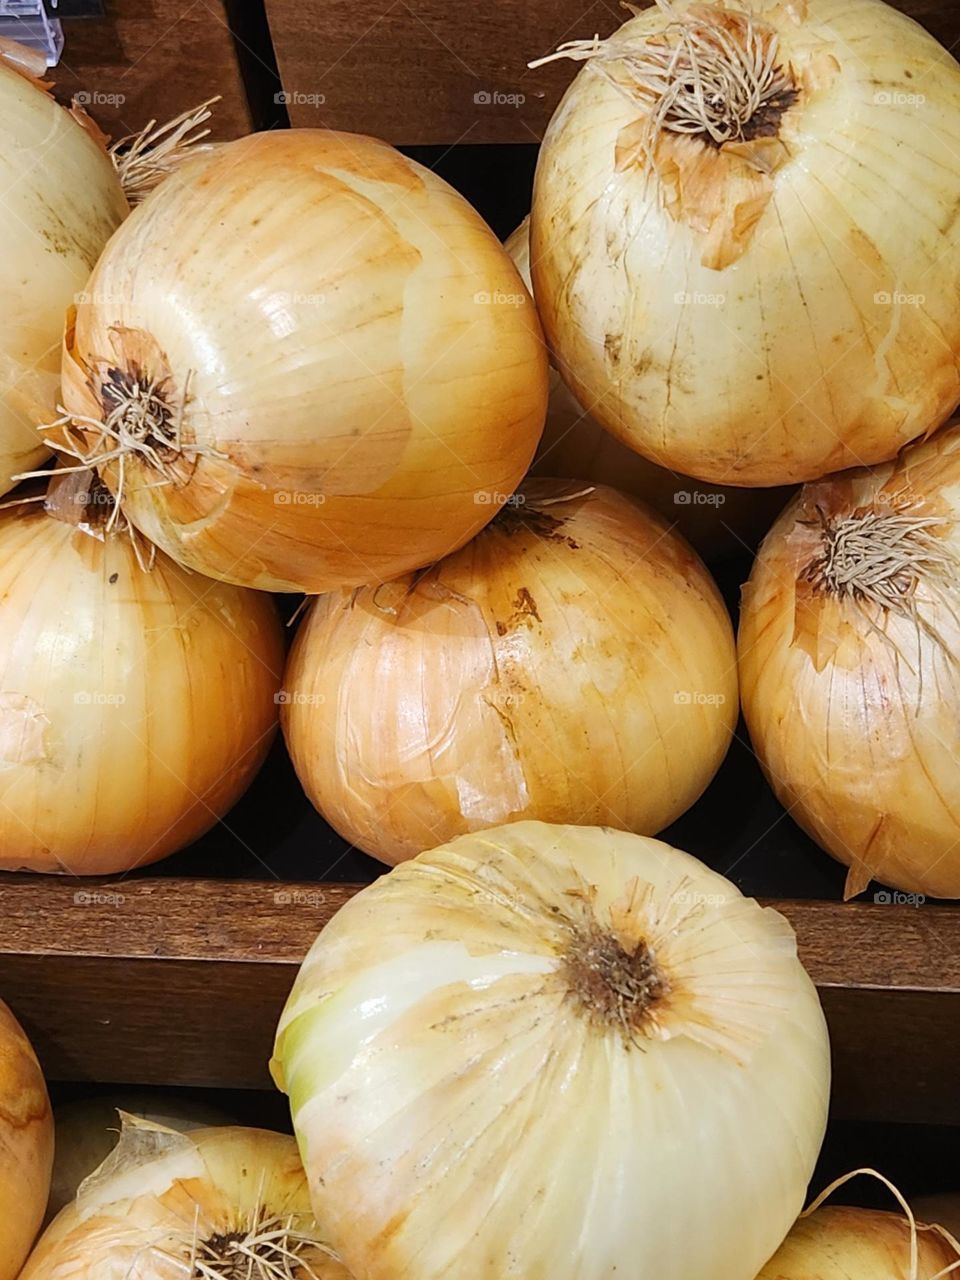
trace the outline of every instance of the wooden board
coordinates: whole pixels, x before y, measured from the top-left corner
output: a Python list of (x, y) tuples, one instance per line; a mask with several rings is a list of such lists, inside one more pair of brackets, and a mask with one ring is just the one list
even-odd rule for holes
[[(561, 95), (577, 69), (575, 64), (559, 61), (530, 72), (525, 63), (552, 51), (564, 40), (608, 35), (629, 16), (615, 0), (488, 0), (484, 3), (456, 4), (438, 0), (265, 0), (291, 122), (298, 126), (323, 126), (374, 134), (397, 144), (518, 143), (538, 141)], [(954, 0), (898, 0), (896, 6), (925, 24), (946, 46), (960, 41), (960, 10)]]
[[(0, 883), (0, 990), (32, 1037), (51, 1080), (244, 1088), (270, 1088), (267, 1067), (275, 1025), (301, 959), (318, 931), (358, 886), (160, 879), (80, 882), (10, 876)], [(960, 1091), (956, 1087), (956, 1065), (960, 1049), (960, 907), (924, 908), (808, 902), (778, 904), (797, 929), (801, 955), (819, 988), (831, 1028), (836, 1074), (834, 1114), (846, 1118), (960, 1124)]]
[(86, 95), (85, 109), (115, 138), (140, 130), (152, 117), (164, 121), (218, 93), (223, 97), (216, 109), (214, 136), (227, 139), (250, 131), (251, 115), (224, 0), (203, 0), (203, 4), (182, 0), (106, 0), (106, 17), (64, 19), (65, 46), (61, 63), (49, 74), (62, 101), (76, 94)]

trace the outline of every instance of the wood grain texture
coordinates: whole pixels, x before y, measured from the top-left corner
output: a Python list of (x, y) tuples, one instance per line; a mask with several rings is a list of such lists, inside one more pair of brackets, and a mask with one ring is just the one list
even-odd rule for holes
[(228, 139), (250, 131), (251, 117), (224, 0), (172, 0), (106, 0), (107, 17), (64, 20), (65, 47), (61, 63), (50, 74), (57, 96), (64, 101), (79, 93), (87, 96), (86, 109), (113, 138), (140, 130), (151, 119), (166, 120), (218, 93), (222, 96), (213, 124), (213, 136)]
[[(0, 882), (0, 994), (24, 1023), (52, 1080), (247, 1088), (270, 1088), (267, 1067), (275, 1025), (299, 964), (318, 931), (359, 886), (150, 879), (83, 883), (11, 876)], [(960, 1045), (960, 909), (807, 902), (777, 904), (797, 930), (801, 955), (820, 990), (831, 1028), (836, 1074), (834, 1113), (847, 1118), (960, 1124), (960, 1094), (954, 1081)]]
[[(551, 51), (564, 40), (608, 35), (629, 16), (615, 0), (495, 0), (467, 5), (434, 0), (265, 0), (291, 121), (295, 126), (323, 126), (378, 135), (395, 144), (517, 143), (538, 141), (563, 91), (578, 68), (562, 61), (531, 71), (525, 63)], [(896, 6), (920, 21), (949, 48), (960, 42), (960, 11), (955, 0), (896, 0)]]

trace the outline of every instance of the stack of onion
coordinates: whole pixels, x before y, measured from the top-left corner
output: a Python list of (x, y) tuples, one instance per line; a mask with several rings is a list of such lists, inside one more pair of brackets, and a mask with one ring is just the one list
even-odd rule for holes
[(957, 202), (957, 140), (960, 135), (960, 66), (922, 27), (880, 0), (786, 0), (761, 6), (696, 0), (658, 0), (605, 41), (576, 41), (559, 55), (587, 61), (552, 118), (540, 152), (532, 209), (532, 262), (537, 301), (551, 348), (576, 398), (610, 431), (661, 465), (720, 484), (773, 485), (811, 479), (845, 467), (889, 460), (902, 445), (943, 423), (960, 399), (960, 247)]
[[(917, 1225), (915, 1229), (906, 1217), (891, 1213), (844, 1207), (824, 1207), (799, 1220), (780, 1249), (761, 1271), (757, 1280), (936, 1280), (955, 1271), (960, 1263), (960, 1254), (940, 1228)], [(914, 1268), (912, 1249), (916, 1247), (916, 1264)]]
[(912, 894), (960, 897), (960, 778), (956, 763), (960, 714), (960, 425), (906, 451), (895, 464), (851, 473), (806, 487), (769, 533), (744, 592), (739, 644), (743, 706), (755, 750), (774, 790), (795, 819), (820, 844), (849, 868), (848, 894), (860, 893), (873, 878)]
[(317, 601), (299, 631), (286, 673), (282, 722), (294, 765), (308, 794), (330, 823), (355, 845), (392, 864), (453, 836), (524, 818), (608, 825), (651, 835), (667, 826), (698, 798), (723, 760), (737, 719), (736, 660), (730, 619), (717, 590), (696, 554), (660, 517), (614, 490), (533, 479), (467, 547), (420, 574), (384, 586), (330, 594)]
[(84, 1182), (75, 1202), (62, 1211), (42, 1236), (19, 1280), (243, 1280), (350, 1280), (326, 1247), (324, 1235), (311, 1215), (306, 1183), (294, 1141), (289, 1136), (243, 1128), (206, 1129), (184, 1134), (127, 1116), (117, 1148), (100, 1169)]
[(38, 77), (44, 73), (45, 59), (9, 42), (0, 42), (0, 184), (4, 193), (0, 225), (0, 494), (11, 489), (13, 476), (38, 464), (49, 451), (36, 429), (55, 418), (59, 390), (60, 350), (64, 313), (87, 284), (88, 277), (107, 240), (129, 211), (118, 175), (101, 139), (56, 101)]
[[(685, 536), (708, 563), (744, 550), (753, 551), (792, 492), (789, 488), (768, 489), (723, 487), (695, 480), (655, 464), (604, 429), (579, 404), (555, 368), (551, 367), (547, 421), (530, 474), (542, 476), (560, 476), (611, 485), (650, 504)], [(527, 217), (505, 243), (528, 287), (532, 290), (529, 255), (529, 221)]]
[(429, 563), (467, 541), (493, 514), (481, 495), (512, 492), (532, 458), (546, 412), (547, 366), (536, 311), (509, 257), (476, 212), (440, 178), (377, 140), (319, 130), (293, 130), (244, 137), (187, 162), (130, 216), (100, 259), (67, 341), (63, 371), (65, 404), (84, 432), (76, 452), (102, 462), (104, 476), (132, 523), (178, 562), (222, 580), (269, 590), (318, 592), (387, 578)]
[(29, 1041), (6, 1005), (0, 1000), (0, 1280), (15, 1280), (43, 1218), (50, 1186), (54, 1147), (54, 1125), (44, 1078)]
[(272, 1070), (290, 1101), (315, 1211), (348, 1269), (363, 1280), (447, 1280), (451, 1277), (584, 1280), (615, 1276), (684, 1280), (753, 1280), (799, 1213), (824, 1130), (829, 1086), (829, 1053), (823, 1015), (787, 922), (690, 857), (657, 841), (609, 830), (522, 823), (457, 840), (403, 864), (352, 899), (322, 932), (303, 965), (280, 1023)]
[(44, 505), (17, 505), (0, 513), (0, 867), (81, 874), (118, 872), (158, 859), (192, 842), (224, 815), (252, 780), (271, 742), (277, 719), (276, 694), (283, 657), (283, 635), (270, 598), (192, 575), (159, 553), (150, 569), (143, 546), (111, 524), (112, 500), (89, 473), (55, 478)]

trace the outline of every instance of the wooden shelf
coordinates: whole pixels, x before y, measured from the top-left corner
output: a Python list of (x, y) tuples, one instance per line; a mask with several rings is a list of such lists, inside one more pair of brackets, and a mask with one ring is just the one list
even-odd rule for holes
[[(0, 989), (31, 1036), (51, 1080), (242, 1088), (270, 1088), (267, 1064), (278, 1017), (301, 960), (320, 928), (360, 886), (150, 878), (79, 882), (11, 876), (0, 882)], [(845, 1118), (960, 1124), (960, 1102), (955, 1065), (960, 1054), (960, 908), (791, 902), (776, 904), (796, 927), (801, 956), (819, 988), (830, 1024), (836, 1073), (834, 1113)]]

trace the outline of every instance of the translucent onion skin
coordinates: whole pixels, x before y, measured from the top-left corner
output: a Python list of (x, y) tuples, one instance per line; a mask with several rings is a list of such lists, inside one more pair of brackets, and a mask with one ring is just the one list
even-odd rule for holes
[(284, 641), (273, 603), (268, 597), (193, 576), (159, 553), (152, 571), (144, 572), (128, 535), (100, 536), (52, 517), (38, 507), (15, 507), (0, 514), (0, 868), (83, 874), (115, 873), (157, 860), (191, 843), (228, 811), (258, 771), (274, 734)]
[[(813, 479), (841, 468), (890, 460), (900, 447), (944, 422), (960, 399), (960, 242), (956, 219), (956, 155), (960, 129), (960, 67), (922, 27), (880, 0), (798, 0), (762, 8), (762, 18), (780, 37), (780, 66), (794, 68), (800, 96), (780, 122), (779, 138), (713, 148), (697, 139), (669, 135), (657, 145), (655, 178), (649, 180), (641, 149), (647, 112), (635, 103), (623, 63), (581, 69), (552, 119), (539, 156), (532, 212), (533, 276), (538, 304), (551, 349), (577, 398), (610, 431), (661, 465), (719, 484), (769, 486)], [(661, 33), (671, 18), (653, 5), (614, 34), (610, 48)], [(670, 12), (706, 11), (691, 0), (677, 0)]]
[(0, 1000), (0, 1208), (0, 1280), (15, 1280), (29, 1251), (43, 1218), (50, 1186), (54, 1149), (54, 1125), (45, 1083), (38, 1061), (26, 1036), (7, 1006)]
[[(101, 422), (113, 369), (147, 374), (181, 428), (183, 452), (162, 451), (175, 483), (158, 486), (155, 467), (133, 454), (126, 458), (122, 505), (131, 521), (178, 562), (216, 578), (260, 589), (314, 593), (389, 578), (435, 560), (468, 540), (493, 514), (488, 495), (513, 492), (532, 458), (543, 425), (547, 394), (547, 364), (535, 309), (506, 253), (479, 215), (439, 177), (375, 139), (320, 130), (291, 130), (244, 137), (186, 164), (138, 208), (113, 239), (98, 265), (68, 341), (64, 365), (65, 400), (69, 410)], [(103, 474), (119, 492), (119, 466), (113, 462)]]
[[(286, 1135), (236, 1127), (184, 1132), (126, 1123), (117, 1151), (83, 1186), (76, 1201), (62, 1210), (40, 1239), (19, 1280), (190, 1280), (194, 1276), (279, 1276), (276, 1253), (272, 1254), (273, 1272), (228, 1252), (230, 1235), (243, 1236), (259, 1212), (267, 1221), (293, 1222), (317, 1244), (302, 1251), (303, 1270), (293, 1274), (325, 1280), (351, 1280), (343, 1268), (322, 1246), (325, 1238), (310, 1213), (306, 1182), (294, 1140)], [(218, 1272), (202, 1246), (211, 1241), (220, 1254)], [(203, 1260), (209, 1269), (203, 1273), (188, 1266), (193, 1257)]]
[[(754, 550), (793, 492), (790, 488), (752, 489), (711, 485), (656, 465), (601, 427), (591, 415), (583, 410), (555, 368), (550, 369), (550, 393), (545, 428), (530, 474), (536, 476), (561, 476), (610, 485), (651, 505), (690, 542), (709, 565), (728, 556)], [(528, 286), (532, 290), (529, 260), (529, 221), (527, 217), (504, 244)]]
[(911, 1233), (909, 1220), (897, 1214), (853, 1208), (827, 1206), (799, 1221), (782, 1246), (761, 1272), (757, 1280), (931, 1280), (960, 1259), (948, 1241), (934, 1229), (922, 1228), (918, 1234), (918, 1269), (914, 1273), (911, 1267)]
[(703, 792), (726, 755), (738, 714), (735, 647), (728, 612), (701, 561), (658, 515), (613, 490), (537, 479), (467, 546), (424, 573), (377, 588), (331, 594), (318, 600), (298, 632), (284, 679), (283, 729), (293, 762), (309, 796), (331, 824), (354, 844), (390, 864), (461, 834), (524, 818), (602, 824), (653, 835), (683, 813)]
[[(768, 534), (744, 591), (739, 636), (739, 662), (743, 708), (754, 747), (769, 782), (790, 814), (821, 846), (849, 868), (848, 894), (860, 893), (872, 878), (907, 893), (960, 898), (960, 780), (952, 747), (960, 714), (960, 684), (956, 664), (960, 641), (956, 588), (960, 543), (960, 428), (953, 427), (906, 451), (896, 464), (850, 473), (806, 487)], [(821, 593), (803, 579), (822, 548), (821, 522), (864, 511), (897, 511), (941, 521), (930, 533), (948, 563), (942, 572), (919, 563), (906, 595), (908, 609), (903, 614)]]
[[(301, 969), (280, 1023), (273, 1065), (276, 1081), (288, 1094), (315, 1211), (355, 1280), (449, 1280), (612, 1280), (620, 1276), (676, 1280), (753, 1280), (798, 1215), (823, 1134), (829, 1087), (828, 1039), (815, 989), (797, 959), (793, 933), (779, 914), (761, 908), (696, 860), (659, 842), (614, 831), (523, 823), (463, 838), (403, 864), (352, 899), (322, 932)], [(652, 958), (662, 985), (638, 1027), (629, 983), (608, 974), (605, 961), (616, 956), (629, 968), (629, 954)], [(574, 963), (574, 948), (586, 937), (597, 947)], [(631, 1042), (617, 1021), (617, 1008), (630, 1023)]]
[(64, 315), (84, 286), (106, 242), (129, 210), (113, 165), (104, 147), (39, 83), (10, 65), (0, 50), (0, 186), (4, 193), (0, 224), (0, 495), (12, 488), (14, 475), (36, 467), (50, 451), (37, 432), (37, 426), (55, 420), (59, 395), (60, 351)]

